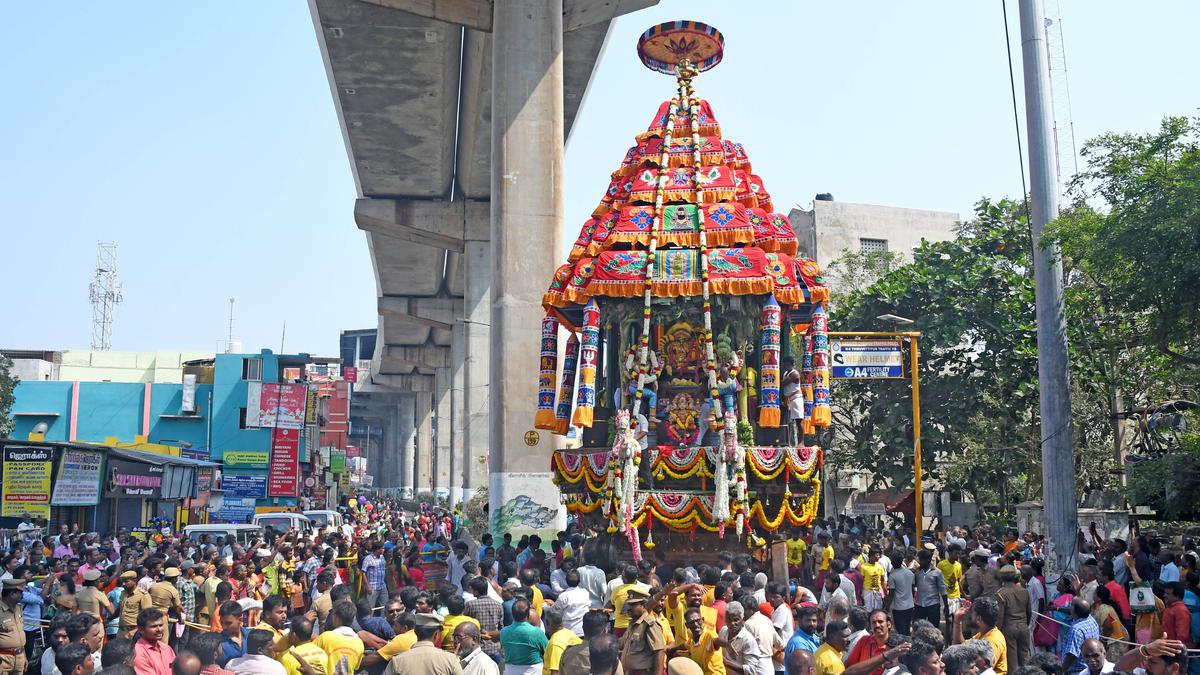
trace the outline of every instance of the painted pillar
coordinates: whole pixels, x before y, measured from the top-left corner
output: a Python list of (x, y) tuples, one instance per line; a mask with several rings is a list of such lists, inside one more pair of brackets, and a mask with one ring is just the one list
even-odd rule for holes
[(491, 454), (489, 483), (490, 527), (495, 536), (509, 530), (516, 535), (537, 532), (545, 538), (566, 525), (548, 464), (556, 442), (551, 434), (532, 432), (537, 388), (542, 294), (560, 256), (563, 212), (562, 178), (564, 145), (562, 0), (508, 0), (494, 4), (493, 39), (491, 211), (492, 261), (490, 399), (489, 437)]
[(402, 496), (410, 499), (414, 493), (413, 486), (413, 474), (415, 454), (416, 433), (415, 416), (415, 396), (406, 394), (398, 396), (398, 421), (399, 437), (398, 452), (395, 456), (399, 459), (398, 466), (391, 470), (397, 478), (395, 484), (400, 487)]
[(464, 415), (462, 469), (463, 500), (469, 500), (478, 488), (487, 488), (489, 473), (490, 358), (491, 266), (491, 240), (466, 241), (466, 258), (468, 265), (466, 271), (463, 328), (465, 345), (463, 386), (464, 390)]
[(452, 413), (451, 369), (447, 367), (435, 370), (434, 412), (436, 419), (436, 431), (434, 440), (433, 475), (434, 494), (448, 494), (450, 486), (451, 463)]
[(465, 323), (458, 317), (452, 330), (451, 349), (450, 386), (450, 438), (449, 461), (449, 503), (452, 507), (461, 503), (463, 496), (463, 487), (465, 408), (464, 392), (466, 339)]
[(433, 465), (433, 416), (432, 395), (428, 392), (418, 392), (415, 397), (416, 443), (414, 477), (414, 488), (416, 496), (422, 493), (431, 493), (433, 485), (432, 469)]

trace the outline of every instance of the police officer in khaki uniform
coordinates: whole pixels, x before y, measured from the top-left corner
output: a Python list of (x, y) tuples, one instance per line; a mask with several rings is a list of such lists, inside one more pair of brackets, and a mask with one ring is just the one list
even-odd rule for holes
[(131, 569), (122, 573), (119, 577), (124, 590), (119, 609), (119, 634), (125, 637), (133, 638), (137, 629), (137, 618), (140, 611), (153, 607), (153, 602), (149, 594), (139, 587), (137, 573)]
[(22, 579), (5, 579), (0, 590), (0, 675), (24, 675), (27, 663), (24, 650), (26, 641), (26, 637), (23, 627), (23, 613), (20, 605), (26, 582)]
[(453, 653), (437, 647), (433, 641), (442, 631), (442, 619), (438, 615), (430, 613), (416, 614), (414, 631), (418, 641), (408, 650), (392, 658), (384, 671), (384, 675), (462, 675), (463, 671), (459, 660)]
[(629, 589), (624, 608), (630, 615), (631, 622), (623, 638), (620, 658), (620, 662), (627, 675), (656, 675), (663, 672), (664, 666), (666, 645), (661, 624), (648, 612), (647, 603), (649, 596), (644, 590), (636, 587)]
[(76, 591), (75, 598), (78, 612), (91, 615), (103, 623), (104, 617), (101, 613), (101, 609), (107, 610), (110, 616), (114, 611), (112, 604), (103, 592), (96, 588), (96, 583), (102, 576), (102, 572), (98, 570), (90, 570), (83, 574), (83, 586)]

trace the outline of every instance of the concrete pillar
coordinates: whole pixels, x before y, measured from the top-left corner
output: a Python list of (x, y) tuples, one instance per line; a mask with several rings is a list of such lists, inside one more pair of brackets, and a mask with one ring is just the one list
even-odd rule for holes
[(420, 392), (415, 395), (415, 418), (417, 426), (414, 477), (414, 494), (431, 493), (433, 486), (432, 470), (433, 440), (433, 416), (432, 397), (429, 392)]
[(395, 454), (399, 461), (393, 470), (398, 480), (396, 484), (400, 487), (402, 496), (411, 498), (414, 492), (413, 487), (413, 476), (416, 427), (415, 422), (415, 397), (411, 395), (402, 395), (397, 397), (399, 440), (398, 452)]
[(379, 443), (371, 444), (369, 435), (364, 444), (364, 451), (368, 449), (372, 452), (367, 462), (369, 475), (374, 477), (374, 486), (382, 488), (399, 486), (399, 472), (394, 469), (390, 471), (385, 470), (388, 464), (399, 465), (395, 458), (399, 457), (402, 440), (400, 432), (399, 415), (399, 408), (393, 405), (381, 409), (382, 429), (382, 436)]
[(463, 375), (464, 407), (462, 486), (463, 500), (469, 500), (477, 489), (487, 487), (489, 474), (490, 359), (491, 281), (491, 240), (468, 240), (465, 244), (466, 269), (463, 328), (465, 346)]
[(565, 526), (564, 514), (548, 469), (555, 442), (551, 434), (532, 432), (536, 398), (542, 294), (556, 267), (561, 248), (563, 143), (563, 53), (562, 14), (563, 0), (508, 0), (494, 4), (493, 39), (491, 211), (492, 266), (490, 444), (489, 500), (492, 532), (539, 533), (544, 539)]
[(433, 471), (433, 480), (434, 494), (448, 493), (450, 487), (452, 422), (452, 398), (450, 368), (446, 367), (435, 370), (434, 387), (434, 410), (436, 418), (436, 430), (434, 442)]
[(457, 505), (462, 501), (463, 495), (464, 440), (463, 436), (465, 427), (465, 404), (464, 391), (466, 340), (465, 323), (458, 317), (452, 330), (451, 350), (450, 385), (451, 400), (450, 407), (449, 495), (449, 503), (452, 507)]

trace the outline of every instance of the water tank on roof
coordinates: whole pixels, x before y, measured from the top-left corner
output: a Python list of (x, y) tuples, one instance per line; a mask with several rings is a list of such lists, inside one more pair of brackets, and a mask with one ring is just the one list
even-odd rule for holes
[(815, 201), (827, 201), (831, 202), (835, 200), (832, 193), (818, 193), (815, 197)]

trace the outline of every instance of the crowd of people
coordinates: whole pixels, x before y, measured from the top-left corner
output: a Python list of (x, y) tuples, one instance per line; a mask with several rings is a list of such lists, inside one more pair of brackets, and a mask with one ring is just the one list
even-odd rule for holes
[(198, 540), (170, 534), (100, 536), (63, 525), (51, 536), (27, 527), (11, 540), (0, 573), (0, 674), (83, 675), (354, 675), (664, 675), (1026, 675), (1125, 672), (1178, 675), (1200, 663), (1186, 657), (1200, 637), (1200, 568), (1190, 540), (1104, 539), (1094, 527), (1080, 538), (1080, 571), (1047, 580), (1042, 560), (1044, 541), (1032, 532), (951, 529), (919, 541), (906, 528), (874, 529), (860, 519), (840, 518), (773, 535), (786, 541), (787, 576), (770, 577), (771, 564), (739, 550), (666, 554), (661, 547), (635, 563), (605, 532), (570, 530), (545, 543), (537, 536), (474, 539), (460, 527), (458, 514), (423, 507), (415, 514), (383, 499), (348, 503), (346, 525), (307, 534), (266, 531), (245, 545), (207, 534)]

